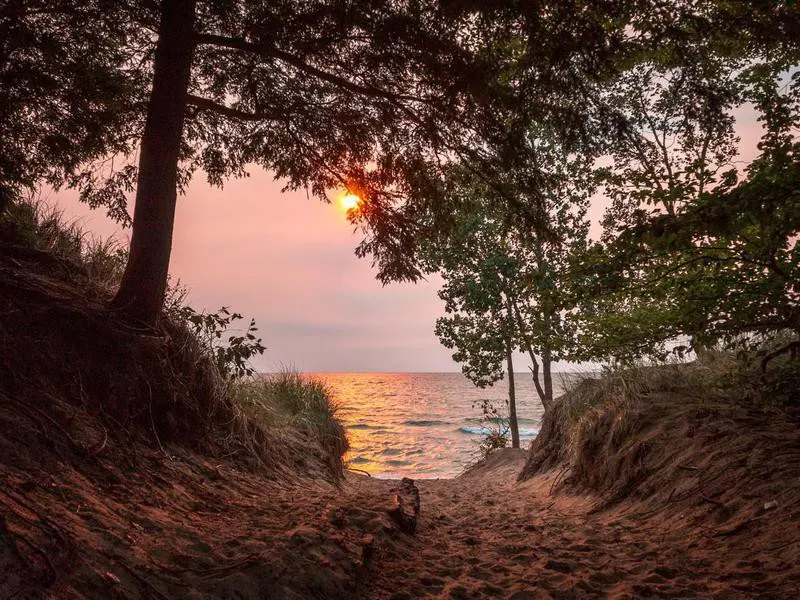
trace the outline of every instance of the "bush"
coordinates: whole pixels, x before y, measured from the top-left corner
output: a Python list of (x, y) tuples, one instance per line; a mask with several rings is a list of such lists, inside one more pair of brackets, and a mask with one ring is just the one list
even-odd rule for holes
[(231, 311), (225, 306), (215, 313), (198, 312), (188, 306), (180, 306), (169, 311), (169, 316), (186, 324), (193, 332), (204, 349), (213, 359), (221, 375), (226, 379), (237, 379), (254, 375), (255, 371), (249, 363), (250, 359), (256, 355), (261, 355), (266, 348), (261, 344), (262, 340), (256, 337), (257, 328), (254, 319), (250, 320), (248, 327), (244, 330), (232, 335), (227, 334), (237, 331), (231, 327), (235, 322), (243, 319), (242, 315)]
[(481, 441), (479, 445), (479, 453), (481, 458), (485, 459), (493, 450), (507, 447), (509, 442), (507, 430), (493, 430), (486, 434)]
[(489, 399), (483, 399), (473, 404), (473, 409), (477, 404), (480, 408), (482, 413), (482, 422), (489, 431), (483, 436), (478, 446), (478, 461), (485, 459), (491, 451), (500, 448), (504, 448), (508, 446), (509, 440), (510, 428), (509, 419), (501, 415), (499, 411)]

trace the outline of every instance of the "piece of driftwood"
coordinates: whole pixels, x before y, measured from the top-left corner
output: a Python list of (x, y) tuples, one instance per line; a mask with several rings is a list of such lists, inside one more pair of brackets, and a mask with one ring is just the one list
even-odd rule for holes
[(417, 526), (420, 509), (420, 497), (418, 489), (412, 480), (408, 478), (402, 478), (400, 485), (392, 496), (391, 502), (391, 506), (388, 511), (391, 518), (397, 523), (401, 530), (407, 533), (414, 533)]

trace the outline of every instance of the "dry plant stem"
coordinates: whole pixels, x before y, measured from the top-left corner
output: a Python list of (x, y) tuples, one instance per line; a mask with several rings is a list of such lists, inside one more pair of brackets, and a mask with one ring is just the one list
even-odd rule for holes
[(371, 478), (373, 476), (368, 472), (367, 471), (360, 469), (351, 467), (347, 467), (347, 470), (359, 473), (361, 473)]

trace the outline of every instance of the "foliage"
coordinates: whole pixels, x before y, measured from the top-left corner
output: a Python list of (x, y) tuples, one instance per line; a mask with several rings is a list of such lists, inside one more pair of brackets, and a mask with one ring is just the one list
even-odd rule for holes
[(478, 451), (481, 458), (485, 458), (494, 450), (507, 447), (508, 445), (508, 433), (494, 430), (485, 435), (479, 444)]
[[(79, 187), (85, 200), (106, 205), (117, 218), (127, 220), (126, 197), (136, 186), (143, 218), (135, 225), (125, 290), (117, 307), (124, 308), (150, 294), (152, 313), (161, 309), (169, 259), (175, 187), (183, 189), (198, 169), (216, 186), (256, 165), (322, 198), (333, 187), (350, 187), (366, 200), (352, 216), (366, 234), (357, 254), (374, 256), (381, 281), (417, 279), (427, 242), (441, 236), (460, 240), (476, 229), (508, 246), (471, 270), (486, 274), (475, 288), (451, 291), (453, 296), (490, 295), (454, 311), (452, 325), (442, 325), (442, 335), (478, 348), (474, 376), (484, 384), (496, 379), (498, 346), (474, 331), (510, 330), (514, 321), (525, 346), (577, 358), (576, 345), (586, 347), (583, 357), (659, 353), (665, 340), (687, 333), (695, 345), (737, 340), (797, 327), (797, 78), (782, 92), (781, 76), (798, 64), (795, 35), (800, 15), (791, 1), (665, 3), (657, 0), (550, 2), (521, 10), (514, 2), (398, 2), (383, 0), (356, 3), (201, 0), (12, 2), (0, 6), (0, 212), (21, 190), (43, 181)], [(565, 236), (547, 221), (560, 170), (578, 156), (582, 167), (605, 152), (614, 162), (601, 172), (612, 203), (604, 239), (581, 259), (565, 285), (544, 245)], [(742, 181), (729, 164), (734, 152), (733, 110), (753, 101), (767, 127), (760, 155)], [(584, 321), (579, 330), (572, 325), (573, 303), (558, 300), (582, 288)], [(138, 170), (128, 160), (141, 141), (142, 153), (170, 163)], [(179, 13), (188, 36), (168, 35), (165, 16)], [(180, 87), (173, 95), (155, 89), (159, 56), (165, 81)], [(188, 65), (170, 64), (169, 44), (184, 45)], [(246, 334), (228, 359), (239, 365), (250, 353)], [(471, 175), (464, 187), (480, 193), (450, 193), (464, 176), (455, 162)], [(519, 301), (519, 316), (509, 314), (508, 299), (536, 297), (534, 304)], [(154, 118), (165, 98), (174, 104), (168, 118)], [(187, 73), (185, 85), (168, 74)], [(548, 144), (557, 150), (555, 163), (548, 157)], [(146, 185), (161, 182), (158, 194)]]
[[(66, 2), (28, 12), (29, 3), (13, 2), (3, 17), (32, 36), (26, 52), (1, 58), (23, 73), (51, 73), (49, 90), (31, 95), (27, 79), (4, 81), (14, 98), (40, 98), (36, 105), (54, 108), (34, 117), (42, 127), (20, 128), (30, 136), (10, 136), (14, 150), (40, 146), (54, 130), (70, 135), (79, 127), (97, 128), (100, 138), (73, 135), (75, 150), (51, 178), (80, 187), (86, 200), (109, 204), (115, 217), (126, 220), (125, 193), (136, 189), (139, 224), (134, 216), (132, 250), (115, 307), (153, 324), (165, 290), (176, 188), (183, 189), (196, 171), (203, 170), (212, 184), (221, 185), (226, 178), (244, 176), (251, 165), (267, 168), (293, 189), (304, 187), (323, 199), (330, 188), (349, 187), (366, 199), (353, 217), (367, 234), (356, 253), (374, 256), (381, 281), (415, 279), (420, 275), (415, 253), (418, 236), (425, 233), (417, 218), (422, 211), (433, 216), (436, 228), (446, 228), (452, 207), (441, 200), (443, 166), (465, 158), (494, 180), (510, 166), (524, 164), (528, 152), (519, 138), (533, 120), (551, 123), (570, 144), (585, 136), (588, 97), (575, 91), (582, 83), (614, 71), (619, 56), (629, 56), (654, 36), (654, 28), (641, 23), (653, 0), (562, 3), (522, 12), (513, 2), (470, 3), (373, 1), (356, 3), (304, 2), (249, 2), (177, 0), (120, 2)], [(69, 31), (65, 57), (47, 52), (53, 40), (32, 35), (39, 31)], [(537, 222), (537, 199), (521, 204), (516, 194), (502, 194), (528, 221)], [(125, 160), (139, 144), (141, 163), (138, 170)], [(104, 155), (117, 155), (120, 160), (95, 161), (96, 171), (82, 164)], [(99, 111), (97, 117), (82, 109), (84, 99)], [(71, 76), (83, 64), (89, 71), (85, 78)], [(74, 116), (77, 122), (61, 127), (63, 114)], [(682, 14), (664, 13), (669, 25)], [(33, 178), (43, 170), (31, 168)]]
[[(625, 89), (639, 89), (618, 105), (630, 114), (625, 121), (630, 130), (626, 139), (615, 147), (615, 165), (601, 170), (613, 203), (605, 218), (604, 238), (583, 257), (584, 293), (582, 351), (585, 359), (612, 356), (631, 359), (644, 354), (665, 356), (668, 341), (687, 335), (689, 347), (701, 349), (721, 342), (730, 346), (748, 346), (785, 329), (798, 329), (798, 260), (797, 233), (800, 229), (798, 183), (798, 73), (786, 84), (784, 74), (763, 63), (734, 72), (732, 61), (721, 76), (719, 67), (714, 68), (708, 79), (692, 80), (693, 73), (653, 71), (633, 82), (623, 78)], [(746, 101), (752, 102), (764, 127), (759, 156), (746, 169), (743, 180), (733, 165), (737, 152), (733, 110)]]
[[(574, 333), (570, 311), (572, 307), (569, 280), (569, 258), (585, 248), (588, 233), (587, 208), (592, 186), (585, 160), (569, 156), (555, 140), (541, 131), (529, 134), (528, 143), (536, 162), (527, 173), (545, 173), (548, 177), (539, 181), (535, 192), (542, 202), (543, 217), (548, 223), (548, 232), (535, 232), (514, 219), (513, 208), (503, 207), (492, 188), (465, 169), (455, 178), (452, 193), (471, 201), (471, 210), (455, 215), (453, 230), (428, 240), (422, 251), (425, 267), (440, 274), (445, 281), (438, 295), (444, 302), (447, 316), (437, 319), (436, 333), (445, 347), (456, 349), (452, 359), (462, 364), (465, 375), (479, 387), (491, 385), (503, 376), (503, 365), (507, 358), (507, 346), (529, 352), (541, 401), (546, 407), (552, 399), (550, 376), (550, 362), (567, 356)], [(521, 169), (508, 174), (509, 186), (525, 177), (525, 171)], [(538, 379), (539, 359), (545, 367), (545, 390), (541, 387)]]
[(189, 325), (202, 345), (214, 359), (216, 365), (222, 376), (228, 379), (238, 379), (254, 375), (255, 371), (249, 362), (252, 357), (263, 354), (265, 348), (256, 334), (258, 330), (255, 324), (255, 320), (251, 319), (246, 329), (237, 333), (226, 335), (232, 332), (234, 323), (243, 319), (242, 315), (231, 311), (224, 306), (214, 313), (199, 312), (188, 306), (182, 306), (173, 311), (173, 316)]
[(104, 203), (119, 219), (126, 215), (124, 193), (130, 190), (136, 175), (128, 170), (115, 168), (112, 156), (124, 157), (133, 151), (141, 122), (141, 102), (147, 86), (147, 72), (140, 49), (149, 35), (139, 14), (121, 18), (118, 4), (104, 0), (62, 0), (56, 2), (10, 0), (0, 6), (0, 214), (11, 199), (37, 186), (42, 179), (53, 185), (70, 183), (82, 189), (82, 197), (93, 204)]
[(497, 407), (489, 399), (483, 398), (479, 403), (482, 414), (482, 421), (488, 431), (482, 435), (481, 440), (478, 446), (478, 454), (481, 459), (485, 459), (492, 450), (507, 447), (509, 442), (510, 426), (509, 419), (502, 416)]
[(244, 411), (258, 422), (271, 428), (298, 427), (314, 435), (336, 463), (341, 464), (341, 458), (349, 446), (345, 430), (337, 416), (337, 405), (332, 392), (321, 380), (287, 369), (276, 374), (260, 377), (238, 380), (231, 383), (230, 390), (231, 396)]

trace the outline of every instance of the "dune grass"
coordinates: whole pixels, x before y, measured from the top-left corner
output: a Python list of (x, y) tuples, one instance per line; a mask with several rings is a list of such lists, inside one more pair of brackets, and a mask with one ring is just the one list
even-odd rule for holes
[(336, 415), (338, 408), (331, 389), (319, 379), (304, 375), (294, 370), (286, 369), (280, 372), (232, 382), (230, 386), (231, 399), (251, 418), (267, 427), (274, 428), (292, 427), (306, 432), (317, 438), (327, 454), (339, 461), (349, 447), (344, 427)]
[(777, 415), (785, 409), (794, 410), (800, 403), (800, 371), (798, 361), (789, 356), (782, 356), (765, 371), (759, 358), (769, 353), (780, 341), (773, 340), (748, 357), (722, 350), (706, 350), (691, 363), (640, 364), (605, 368), (599, 376), (578, 378), (564, 382), (565, 392), (547, 414), (522, 478), (561, 464), (570, 464), (575, 475), (614, 472), (600, 463), (629, 455), (639, 442), (639, 433), (659, 420), (683, 418), (688, 422), (700, 421), (712, 415), (717, 419), (729, 419), (732, 415), (750, 411), (764, 416), (772, 411)]
[(766, 341), (746, 355), (718, 349), (705, 350), (691, 363), (667, 362), (648, 364), (644, 363), (617, 367), (606, 367), (599, 376), (579, 378), (563, 381), (565, 393), (562, 402), (568, 427), (573, 428), (590, 413), (605, 410), (611, 406), (623, 408), (633, 402), (644, 401), (652, 394), (679, 393), (684, 402), (689, 401), (703, 405), (730, 404), (749, 405), (765, 409), (800, 404), (800, 365), (796, 359), (787, 355), (771, 362), (768, 369), (763, 369), (761, 358), (783, 344), (782, 338)]
[(74, 266), (85, 278), (86, 282), (103, 293), (110, 294), (118, 287), (127, 261), (127, 247), (114, 237), (104, 239), (96, 236), (85, 230), (78, 221), (68, 219), (61, 210), (34, 196), (20, 198), (10, 204), (4, 213), (0, 214), (0, 227), (17, 243), (48, 254), (58, 260)]

